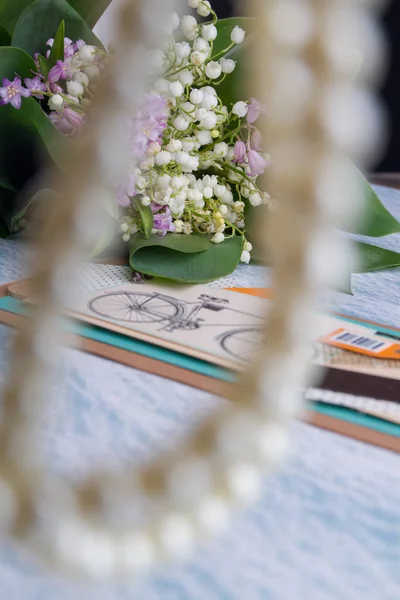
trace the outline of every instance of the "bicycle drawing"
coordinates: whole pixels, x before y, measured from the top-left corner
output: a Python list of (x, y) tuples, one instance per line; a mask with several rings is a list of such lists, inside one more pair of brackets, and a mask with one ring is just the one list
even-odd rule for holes
[[(196, 300), (192, 302), (185, 301), (166, 294), (156, 292), (128, 291), (122, 290), (103, 294), (92, 299), (89, 303), (89, 309), (97, 315), (104, 318), (135, 324), (160, 324), (159, 331), (172, 332), (176, 330), (192, 331), (205, 327), (215, 327), (215, 323), (209, 324), (204, 316), (204, 311), (240, 313), (244, 313), (229, 306), (229, 300), (201, 293)], [(249, 315), (260, 322), (260, 326), (238, 325), (234, 323), (223, 326), (229, 329), (215, 338), (221, 349), (235, 359), (251, 363), (256, 357), (258, 352), (266, 337), (266, 330), (263, 317), (256, 315)]]

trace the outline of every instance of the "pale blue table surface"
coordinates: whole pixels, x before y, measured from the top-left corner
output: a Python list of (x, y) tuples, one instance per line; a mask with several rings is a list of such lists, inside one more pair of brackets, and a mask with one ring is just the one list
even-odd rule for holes
[[(30, 558), (20, 553), (7, 541), (0, 542), (0, 600), (334, 600), (400, 600), (400, 459), (398, 455), (302, 424), (297, 422), (294, 426), (291, 456), (279, 473), (265, 480), (262, 496), (258, 504), (238, 517), (228, 535), (207, 549), (199, 551), (189, 563), (158, 571), (149, 581), (138, 586), (79, 585), (61, 580), (37, 567)], [(62, 356), (63, 382), (56, 386), (49, 409), (43, 417), (43, 441), (50, 465), (61, 472), (83, 472), (98, 464), (114, 465), (128, 459), (142, 461), (163, 448), (177, 443), (203, 415), (217, 406), (221, 401), (205, 393), (74, 350), (65, 350)], [(335, 310), (400, 327), (400, 269), (353, 276), (354, 297), (333, 294), (327, 304)], [(17, 279), (26, 273), (28, 253), (20, 243), (0, 240), (0, 283)], [(0, 326), (0, 386), (6, 375), (11, 334), (8, 328)], [(242, 266), (239, 272), (243, 286), (264, 284), (267, 275), (261, 267)], [(378, 189), (389, 209), (400, 218), (400, 192)], [(393, 235), (377, 242), (400, 252), (400, 235)]]

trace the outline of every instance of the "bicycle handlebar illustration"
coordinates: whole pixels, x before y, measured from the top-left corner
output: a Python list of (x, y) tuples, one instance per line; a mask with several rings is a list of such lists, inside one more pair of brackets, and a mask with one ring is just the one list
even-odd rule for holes
[[(160, 330), (171, 332), (175, 330), (184, 330), (189, 331), (198, 329), (205, 325), (203, 318), (199, 317), (199, 313), (204, 310), (219, 312), (229, 308), (229, 300), (215, 297), (205, 294), (199, 295), (198, 300), (193, 302), (187, 302), (158, 292), (128, 292), (123, 291), (106, 293), (91, 300), (88, 307), (96, 314), (102, 317), (125, 322), (142, 324), (151, 323), (160, 323), (162, 326)], [(266, 335), (266, 326), (255, 327), (241, 326), (223, 333), (216, 338), (222, 349), (234, 358), (247, 362), (253, 361), (256, 357), (260, 347), (264, 342)]]

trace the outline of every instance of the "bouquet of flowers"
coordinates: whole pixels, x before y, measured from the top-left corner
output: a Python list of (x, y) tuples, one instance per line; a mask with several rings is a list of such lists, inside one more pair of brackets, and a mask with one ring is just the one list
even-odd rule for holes
[[(262, 176), (271, 161), (256, 124), (264, 108), (239, 77), (246, 51), (247, 32), (251, 29), (251, 18), (218, 20), (209, 0), (188, 0), (193, 13), (182, 18), (172, 14), (168, 34), (162, 48), (151, 52), (152, 88), (144, 95), (141, 107), (128, 122), (132, 151), (131, 167), (123, 180), (116, 185), (107, 211), (117, 222), (132, 268), (140, 273), (188, 282), (203, 282), (230, 274), (240, 262), (248, 263), (253, 257), (251, 211), (268, 210), (280, 204), (268, 196)], [(24, 229), (29, 223), (31, 198), (21, 193), (35, 175), (37, 148), (58, 164), (57, 148), (61, 138), (75, 138), (85, 126), (86, 116), (101, 71), (111, 55), (90, 30), (110, 0), (93, 3), (88, 0), (23, 0), (14, 4), (0, 1), (0, 145), (0, 235), (9, 235)], [(400, 231), (400, 225), (385, 209), (364, 179), (368, 211), (364, 220), (357, 227), (357, 233), (378, 236)], [(400, 265), (400, 255), (362, 243), (365, 270)], [(99, 240), (97, 251), (104, 250), (110, 240)], [(40, 190), (34, 190), (34, 201), (41, 197)], [(208, 20), (199, 23), (198, 17)]]

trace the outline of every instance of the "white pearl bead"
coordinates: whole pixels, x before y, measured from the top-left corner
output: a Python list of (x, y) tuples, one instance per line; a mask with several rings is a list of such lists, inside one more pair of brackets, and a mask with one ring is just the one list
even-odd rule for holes
[(293, 49), (300, 49), (310, 42), (315, 32), (315, 12), (308, 1), (304, 0), (292, 2), (294, 0), (279, 0), (279, 2), (275, 2), (272, 7), (266, 5), (269, 30), (271, 34), (278, 43)]
[(310, 239), (307, 252), (305, 268), (309, 282), (326, 287), (330, 286), (337, 289), (349, 282), (355, 266), (354, 255), (351, 243), (344, 238), (340, 237), (329, 228), (325, 228), (321, 227), (318, 231), (314, 233)]
[(222, 498), (215, 495), (211, 495), (203, 499), (196, 510), (195, 518), (201, 530), (207, 535), (218, 535), (227, 530), (229, 526), (230, 516), (230, 507), (227, 501)]
[(349, 161), (338, 155), (330, 155), (322, 162), (317, 178), (315, 192), (321, 213), (326, 215), (328, 219), (334, 223), (338, 227), (351, 229), (354, 225), (359, 223), (361, 211), (364, 203), (365, 191), (357, 171)]
[(287, 56), (278, 58), (273, 66), (271, 71), (273, 83), (271, 86), (270, 96), (268, 102), (269, 110), (274, 116), (274, 120), (271, 126), (273, 127), (277, 126), (289, 129), (295, 124), (300, 123), (305, 119), (312, 106), (313, 93), (315, 88), (315, 78), (310, 68), (301, 58), (293, 57), (288, 58)]
[(116, 542), (108, 535), (90, 528), (83, 522), (75, 520), (70, 522), (64, 521), (57, 534), (56, 539), (56, 557), (69, 568), (84, 573), (88, 576), (96, 580), (107, 580), (115, 575), (117, 564), (117, 549)]
[(385, 42), (375, 21), (369, 13), (357, 7), (335, 8), (329, 6), (322, 24), (321, 38), (323, 42), (323, 48), (327, 56), (338, 75), (353, 78), (357, 76), (358, 80), (374, 81), (385, 73), (384, 63), (385, 53)]
[(193, 549), (195, 539), (193, 526), (188, 518), (179, 514), (171, 514), (164, 518), (160, 525), (159, 534), (160, 543), (162, 548), (167, 555), (178, 558), (185, 558)]
[(225, 475), (228, 488), (234, 499), (239, 503), (248, 504), (257, 500), (259, 496), (261, 488), (261, 474), (259, 469), (255, 464), (242, 462), (231, 466), (227, 470)]
[(89, 252), (95, 252), (99, 244), (99, 240), (112, 239), (114, 231), (111, 225), (112, 221), (108, 212), (115, 204), (115, 194), (106, 189), (92, 185), (85, 188), (82, 192), (79, 206), (75, 213), (74, 223), (76, 235), (78, 236), (80, 243), (85, 245)]
[(227, 459), (233, 461), (243, 458), (254, 457), (255, 443), (256, 438), (259, 427), (259, 419), (256, 413), (248, 411), (239, 412), (235, 411), (231, 416), (226, 418), (218, 432), (217, 437), (217, 447), (223, 459)]
[(289, 437), (286, 429), (276, 424), (271, 423), (267, 423), (263, 425), (262, 432), (258, 433), (257, 445), (261, 456), (267, 466), (271, 468), (276, 466), (287, 454), (289, 447)]
[(4, 534), (7, 532), (15, 517), (16, 512), (17, 508), (17, 499), (13, 489), (6, 480), (0, 477), (0, 533)]
[(117, 546), (119, 568), (123, 574), (142, 574), (149, 570), (154, 564), (156, 556), (155, 547), (150, 537), (144, 533), (133, 533), (123, 536)]
[(206, 494), (210, 488), (212, 480), (212, 468), (210, 462), (194, 456), (193, 458), (180, 462), (173, 467), (168, 475), (167, 484), (169, 493), (172, 499), (179, 504), (187, 505), (191, 505), (200, 497)]
[(386, 131), (382, 113), (379, 109), (376, 99), (368, 92), (359, 86), (355, 87), (344, 84), (342, 85), (334, 85), (326, 88), (321, 104), (321, 122), (327, 134), (331, 136), (333, 142), (352, 158), (358, 161), (370, 161), (379, 151), (380, 145), (377, 141), (382, 140), (382, 134)]

